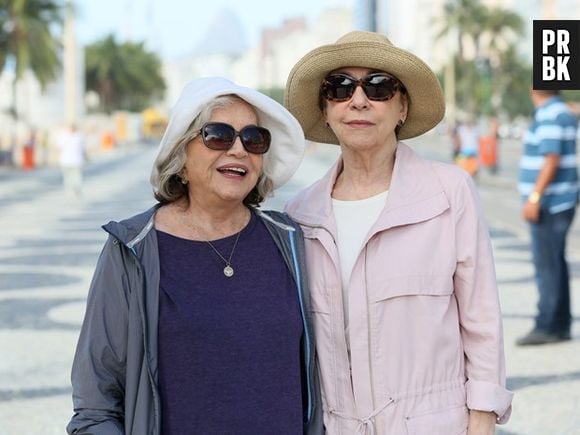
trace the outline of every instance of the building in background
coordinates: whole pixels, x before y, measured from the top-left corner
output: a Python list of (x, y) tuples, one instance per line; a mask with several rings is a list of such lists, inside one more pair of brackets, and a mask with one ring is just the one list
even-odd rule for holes
[[(455, 106), (455, 70), (451, 59), (459, 50), (457, 36), (451, 32), (447, 36), (439, 38), (445, 19), (445, 5), (449, 0), (406, 0), (402, 2), (394, 0), (356, 0), (357, 9), (354, 14), (356, 28), (360, 30), (375, 30), (387, 36), (394, 44), (419, 56), (437, 72), (442, 73), (447, 103), (446, 119), (452, 124), (455, 122), (457, 113), (462, 109)], [(544, 19), (559, 19), (580, 18), (580, 0), (479, 0), (482, 5), (510, 10), (518, 14), (523, 20), (525, 34), (516, 41), (517, 52), (530, 64), (532, 63), (533, 39), (533, 20)], [(477, 55), (475, 46), (466, 39), (463, 46), (465, 58), (473, 61)], [(484, 48), (479, 54), (482, 60), (482, 67), (489, 64), (488, 55)], [(372, 13), (376, 14), (373, 20)]]
[(356, 5), (357, 9), (354, 14), (356, 29), (374, 31), (385, 34), (395, 45), (414, 53), (423, 59), (435, 69), (443, 66), (448, 51), (441, 42), (434, 39), (437, 31), (437, 23), (443, 12), (443, 6), (446, 0), (407, 0), (403, 2), (392, 0), (357, 0)]
[[(229, 12), (228, 25), (238, 30), (230, 31), (228, 35), (221, 34), (219, 40), (215, 38), (215, 32), (208, 31), (207, 40), (202, 42), (188, 55), (175, 60), (165, 60), (163, 70), (167, 84), (166, 107), (170, 107), (176, 100), (183, 86), (189, 81), (195, 78), (214, 75), (226, 77), (240, 84), (257, 89), (283, 89), (292, 66), (306, 53), (317, 46), (333, 42), (341, 36), (354, 28), (352, 9), (344, 7), (334, 7), (325, 10), (310, 23), (305, 17), (294, 17), (286, 19), (278, 26), (263, 28), (258, 44), (248, 48), (239, 44), (244, 38), (239, 18), (233, 12)], [(213, 19), (223, 22), (223, 11)]]
[[(208, 30), (204, 37), (192, 46), (190, 53), (175, 59), (163, 59), (163, 72), (167, 88), (164, 101), (154, 106), (163, 113), (167, 113), (186, 83), (192, 79), (205, 76), (224, 76), (244, 85), (259, 89), (274, 89), (281, 95), (291, 68), (300, 57), (317, 46), (333, 42), (345, 33), (353, 29), (352, 7), (330, 7), (311, 20), (304, 17), (294, 17), (286, 19), (279, 25), (263, 29), (258, 43), (253, 46), (248, 46), (240, 17), (230, 9), (223, 9), (208, 21)], [(15, 127), (10, 113), (13, 73), (9, 66), (0, 75), (0, 94), (7, 97), (0, 99), (0, 150), (11, 147), (15, 130), (18, 136), (18, 146), (22, 147), (32, 130), (38, 131), (52, 143), (59, 130), (74, 121), (92, 137), (96, 147), (103, 132), (110, 134), (115, 128), (119, 117), (102, 114), (87, 114), (87, 109), (96, 106), (95, 95), (85, 92), (84, 48), (77, 41), (74, 22), (69, 15), (63, 45), (61, 72), (57, 74), (57, 79), (42, 90), (34, 76), (28, 71), (16, 87), (20, 123)], [(125, 38), (131, 39), (130, 22), (121, 30)], [(20, 150), (15, 148), (15, 162), (18, 163)], [(220, 29), (219, 35), (215, 31), (216, 27)]]
[[(285, 70), (284, 66), (285, 60), (289, 59), (287, 47), (292, 46), (300, 52), (301, 41), (304, 35), (308, 34), (308, 29), (305, 17), (295, 17), (284, 20), (280, 26), (274, 27), (267, 27), (262, 29), (259, 46), (259, 55), (257, 61), (256, 68), (252, 68), (252, 64), (242, 61), (242, 68), (238, 67), (236, 71), (237, 80), (253, 87), (267, 89), (275, 88), (280, 86), (280, 75)], [(250, 67), (249, 69), (245, 71), (246, 67)]]
[[(247, 52), (248, 48), (241, 19), (236, 12), (228, 8), (221, 10), (209, 20), (209, 25), (205, 34), (193, 47), (189, 53), (180, 57), (163, 61), (163, 73), (167, 86), (165, 100), (169, 106), (176, 101), (184, 85), (193, 78), (211, 76), (220, 76), (232, 79), (232, 64)], [(215, 31), (216, 27), (220, 29), (218, 38)], [(224, 22), (229, 24), (223, 26)]]
[(285, 20), (279, 27), (263, 29), (260, 41), (260, 49), (257, 55), (251, 55), (243, 58), (234, 65), (235, 80), (242, 84), (259, 89), (281, 89), (285, 87), (287, 78), (292, 68), (299, 59), (309, 51), (318, 46), (335, 42), (342, 35), (353, 29), (352, 10), (347, 8), (336, 7), (324, 10), (309, 24), (303, 16)]
[(377, 4), (380, 0), (356, 0), (355, 4), (353, 17), (354, 21), (354, 27), (360, 30), (377, 31), (377, 18), (383, 15), (377, 12)]
[[(423, 59), (436, 70), (443, 67), (449, 57), (449, 53), (458, 49), (454, 45), (455, 41), (443, 41), (436, 38), (438, 32), (441, 27), (441, 22), (444, 18), (444, 6), (447, 0), (407, 0), (403, 2), (394, 0), (356, 0), (355, 21), (355, 27), (360, 30), (375, 30), (388, 36), (394, 44), (411, 51)], [(546, 19), (580, 19), (580, 0), (481, 0), (482, 4), (491, 7), (498, 7), (514, 11), (521, 16), (525, 24), (526, 35), (519, 40), (518, 51), (532, 63), (532, 40), (533, 20)], [(375, 20), (372, 19), (373, 10), (376, 15)]]

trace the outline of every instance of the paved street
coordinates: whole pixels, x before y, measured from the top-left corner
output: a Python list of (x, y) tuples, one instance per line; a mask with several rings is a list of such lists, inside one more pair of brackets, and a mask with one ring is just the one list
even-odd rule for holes
[[(140, 211), (153, 204), (148, 181), (149, 172), (155, 149), (143, 147), (102, 157), (90, 164), (85, 181), (83, 197), (79, 200), (67, 199), (61, 190), (58, 170), (44, 169), (29, 173), (0, 171), (0, 435), (62, 434), (71, 413), (70, 367), (90, 279), (105, 235), (99, 226), (113, 219), (119, 219)], [(502, 147), (502, 170), (497, 177), (482, 173), (478, 181), (494, 245), (503, 311), (507, 358), (508, 386), (516, 393), (512, 418), (508, 424), (499, 428), (497, 434), (580, 434), (580, 263), (580, 218), (576, 222), (569, 243), (573, 274), (574, 338), (571, 342), (535, 348), (517, 348), (513, 345), (515, 338), (531, 329), (537, 299), (530, 259), (527, 230), (519, 215), (519, 201), (515, 188), (515, 164), (519, 150), (513, 142)], [(304, 163), (294, 178), (263, 208), (279, 208), (299, 189), (320, 177), (332, 162), (338, 147), (318, 146), (309, 150)], [(448, 139), (432, 135), (409, 143), (424, 155), (445, 160), (451, 154)]]

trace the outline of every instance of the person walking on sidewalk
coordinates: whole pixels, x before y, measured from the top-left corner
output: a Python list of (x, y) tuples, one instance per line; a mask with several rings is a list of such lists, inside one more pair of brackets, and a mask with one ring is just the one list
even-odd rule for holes
[(534, 328), (527, 334), (517, 340), (517, 345), (537, 345), (568, 340), (571, 338), (570, 276), (565, 256), (567, 235), (572, 223), (578, 201), (578, 178), (576, 158), (576, 143), (577, 119), (556, 91), (540, 90), (531, 90), (531, 96), (535, 109), (533, 121), (524, 136), (524, 148), (520, 165), (519, 190), (523, 200), (522, 216), (529, 223), (532, 253), (537, 287), (539, 291), (538, 312), (536, 316)]
[(62, 173), (64, 187), (66, 194), (77, 198), (81, 196), (83, 176), (82, 171), (85, 163), (86, 149), (86, 143), (83, 135), (78, 129), (76, 125), (72, 124), (66, 130), (62, 132), (57, 142), (60, 153), (59, 159)]
[(310, 316), (308, 284), (304, 268), (304, 244), (299, 226), (283, 213), (260, 211), (256, 208), (271, 191), (287, 182), (300, 164), (305, 149), (304, 136), (297, 121), (283, 106), (253, 89), (242, 87), (220, 77), (194, 80), (185, 87), (174, 109), (153, 167), (151, 181), (158, 204), (143, 213), (120, 222), (111, 222), (103, 228), (110, 234), (96, 267), (72, 370), (74, 415), (67, 428), (69, 434), (181, 435), (188, 434), (323, 435), (323, 431), (315, 355)]
[(480, 135), (480, 131), (473, 114), (464, 114), (460, 123), (457, 128), (457, 137), (459, 144), (459, 153), (456, 162), (461, 168), (465, 170), (474, 178), (477, 174), (479, 169), (478, 154)]
[(505, 388), (505, 370), (501, 314), (489, 235), (472, 177), (454, 165), (423, 159), (400, 140), (419, 136), (436, 126), (444, 115), (445, 105), (442, 90), (436, 75), (420, 58), (393, 45), (386, 37), (377, 33), (355, 31), (342, 36), (336, 43), (316, 48), (304, 56), (293, 68), (287, 81), (285, 104), (299, 120), (308, 140), (340, 146), (341, 154), (337, 162), (323, 178), (299, 194), (287, 206), (288, 213), (303, 227), (311, 289), (313, 319), (320, 367), (325, 428), (328, 435), (452, 434), (493, 435), (496, 422), (503, 423), (510, 417), (512, 393)]

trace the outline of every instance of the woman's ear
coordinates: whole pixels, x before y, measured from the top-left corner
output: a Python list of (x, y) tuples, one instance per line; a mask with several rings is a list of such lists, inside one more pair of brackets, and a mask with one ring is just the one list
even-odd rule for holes
[(408, 97), (406, 93), (405, 94), (401, 94), (401, 108), (400, 113), (401, 117), (399, 118), (403, 120), (403, 123), (406, 119), (408, 114)]
[(180, 179), (181, 183), (185, 185), (186, 184), (188, 183), (187, 172), (185, 165), (184, 166), (177, 174), (177, 177)]
[(330, 126), (328, 122), (327, 117), (326, 105), (325, 104), (322, 110), (322, 115), (325, 122), (325, 124), (327, 128), (330, 128)]

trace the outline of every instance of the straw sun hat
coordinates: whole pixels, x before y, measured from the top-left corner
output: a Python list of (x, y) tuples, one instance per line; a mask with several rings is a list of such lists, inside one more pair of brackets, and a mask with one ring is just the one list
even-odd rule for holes
[(407, 51), (396, 47), (383, 35), (371, 32), (353, 31), (343, 36), (335, 43), (319, 47), (306, 54), (294, 67), (290, 73), (286, 86), (285, 105), (301, 124), (307, 139), (317, 142), (335, 144), (340, 143), (330, 128), (326, 126), (324, 117), (318, 105), (320, 87), (325, 76), (332, 71), (344, 67), (364, 67), (384, 71), (397, 77), (404, 85), (407, 90), (409, 101), (409, 107), (406, 120), (398, 135), (399, 139), (411, 138), (422, 134), (434, 127), (443, 117), (445, 110), (444, 98), (440, 84), (435, 74), (421, 59)]

